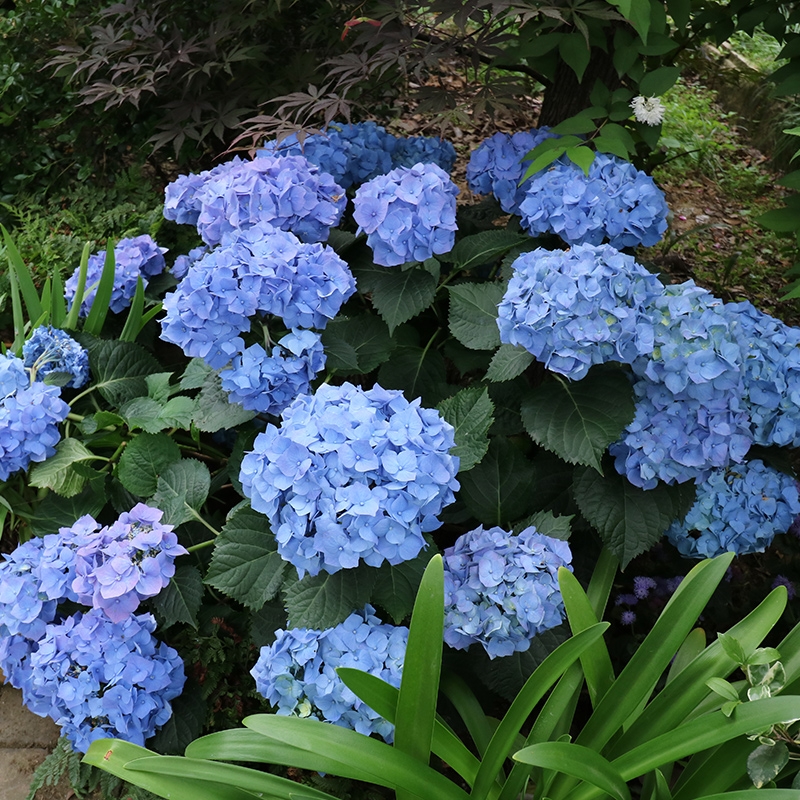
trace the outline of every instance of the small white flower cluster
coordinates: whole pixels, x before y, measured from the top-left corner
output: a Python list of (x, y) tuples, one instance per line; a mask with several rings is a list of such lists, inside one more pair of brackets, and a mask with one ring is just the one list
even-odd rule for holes
[(658, 125), (664, 120), (665, 108), (659, 97), (649, 97), (637, 96), (630, 102), (636, 121), (652, 126)]

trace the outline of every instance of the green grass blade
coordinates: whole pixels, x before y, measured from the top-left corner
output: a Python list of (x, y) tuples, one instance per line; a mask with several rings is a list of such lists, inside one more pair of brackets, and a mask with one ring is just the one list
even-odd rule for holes
[(597, 620), (602, 620), (608, 600), (611, 589), (619, 567), (619, 560), (607, 547), (603, 547), (593, 571), (586, 593)]
[(436, 555), (428, 563), (420, 585), (412, 614), (396, 713), (394, 747), (425, 765), (429, 763), (439, 687), (443, 641), (444, 607), (444, 591), (443, 562), (441, 556)]
[(575, 742), (600, 752), (651, 692), (696, 621), (723, 577), (733, 557), (731, 552), (703, 562), (694, 567), (685, 578), (657, 620), (653, 628), (601, 701)]
[(142, 319), (142, 315), (144, 303), (144, 284), (140, 275), (137, 280), (137, 284), (134, 296), (122, 331), (120, 335), (120, 340), (134, 342), (143, 326)]
[(50, 277), (47, 277), (43, 286), (40, 300), (42, 311), (38, 319), (42, 320), (39, 325), (49, 324), (50, 322), (52, 302), (52, 281)]
[(595, 751), (578, 745), (566, 742), (544, 742), (527, 747), (513, 755), (514, 759), (531, 765), (566, 774), (592, 784), (616, 800), (630, 800), (630, 794), (626, 782), (615, 768), (602, 756)]
[[(559, 583), (571, 631), (575, 634), (597, 624), (598, 620), (587, 595), (574, 575), (568, 569), (561, 567), (558, 573)], [(593, 708), (596, 706), (614, 682), (614, 674), (609, 653), (604, 640), (600, 639), (584, 652), (580, 659)]]
[(162, 310), (163, 304), (159, 302), (151, 309), (148, 312), (144, 313), (141, 319), (141, 325), (140, 330), (152, 319)]
[(706, 632), (701, 628), (694, 628), (687, 636), (677, 653), (669, 670), (666, 683), (668, 685), (696, 658), (706, 649)]
[(56, 270), (53, 275), (50, 314), (51, 323), (53, 327), (60, 328), (64, 323), (67, 313), (67, 309), (63, 283), (59, 272)]
[(106, 246), (106, 254), (103, 269), (90, 310), (84, 325), (84, 331), (96, 336), (101, 333), (108, 312), (114, 285), (115, 275), (115, 244), (112, 240), (108, 240)]
[(14, 338), (11, 350), (17, 357), (22, 357), (22, 350), (25, 339), (25, 322), (17, 279), (15, 270), (10, 269), (8, 273), (12, 307), (12, 320), (14, 332)]
[[(727, 655), (718, 639), (710, 645), (672, 680), (652, 701), (648, 707), (615, 744), (611, 752), (615, 757), (636, 746), (675, 727), (689, 717), (701, 701), (711, 693), (705, 682), (712, 677), (725, 678), (736, 669), (736, 664)], [(741, 642), (746, 652), (750, 652), (760, 645), (764, 638), (782, 616), (786, 603), (786, 596), (784, 587), (777, 587), (747, 616), (728, 631), (732, 635)]]
[(696, 800), (796, 800), (797, 796), (797, 789), (754, 789), (740, 790), (710, 795), (706, 795)]
[(15, 272), (20, 290), (30, 319), (34, 320), (40, 318), (44, 310), (29, 269), (23, 260), (12, 238), (6, 228), (0, 225), (6, 250), (10, 271)]
[[(263, 714), (245, 718), (244, 723), (247, 727), (277, 742), (306, 752), (312, 759), (306, 768), (329, 772), (336, 775), (365, 781), (393, 789), (396, 793), (422, 800), (467, 800), (467, 794), (443, 775), (409, 755), (380, 741), (332, 724), (322, 724), (314, 719)], [(330, 770), (316, 764), (335, 762), (335, 768)], [(312, 761), (315, 754), (324, 754), (324, 758), (317, 762)], [(299, 766), (292, 760), (290, 766)]]
[(78, 277), (75, 294), (73, 298), (71, 306), (63, 324), (63, 328), (67, 330), (73, 330), (77, 327), (82, 301), (86, 286), (86, 281), (88, 269), (88, 263), (91, 247), (91, 243), (87, 242), (84, 246), (78, 272)]
[(217, 784), (188, 777), (178, 777), (134, 772), (128, 765), (140, 758), (153, 756), (152, 751), (121, 740), (104, 739), (93, 742), (83, 759), (84, 763), (90, 764), (144, 789), (160, 797), (172, 800), (239, 800), (253, 800), (257, 795), (245, 790), (223, 784)]
[(484, 755), (493, 734), (493, 730), (487, 721), (486, 716), (472, 691), (464, 680), (459, 676), (453, 673), (448, 673), (443, 677), (441, 686), (442, 691), (454, 707), (466, 726), (480, 756)]
[(256, 793), (260, 796), (287, 798), (295, 797), (299, 789), (308, 800), (337, 800), (332, 795), (309, 786), (303, 785), (289, 779), (241, 766), (212, 761), (194, 759), (177, 756), (152, 756), (137, 759), (126, 764), (126, 768), (131, 772), (163, 775), (217, 783)]
[[(376, 676), (356, 669), (340, 667), (335, 670), (346, 686), (377, 713), (390, 722), (394, 723), (399, 695), (399, 690)], [(441, 758), (451, 767), (471, 786), (474, 781), (480, 762), (455, 735), (437, 719), (434, 726), (431, 748), (434, 753)]]
[(488, 797), (490, 788), (499, 775), (504, 761), (510, 756), (515, 738), (536, 705), (553, 685), (580, 656), (588, 648), (608, 629), (608, 623), (600, 623), (572, 637), (557, 647), (535, 670), (517, 695), (495, 732), (484, 756), (473, 789), (472, 796), (479, 799)]

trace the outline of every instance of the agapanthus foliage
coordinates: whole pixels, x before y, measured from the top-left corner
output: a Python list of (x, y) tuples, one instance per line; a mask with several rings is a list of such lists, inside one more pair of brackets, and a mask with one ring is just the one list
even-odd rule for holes
[(301, 156), (271, 157), (267, 156), (250, 161), (243, 161), (232, 167), (209, 177), (196, 192), (196, 198), (200, 203), (200, 212), (196, 223), (198, 232), (205, 243), (212, 246), (221, 242), (225, 235), (238, 230), (245, 230), (259, 224), (268, 223), (279, 229), (293, 232), (302, 242), (322, 242), (328, 238), (330, 228), (338, 224), (346, 204), (344, 189), (336, 183), (330, 175), (321, 171)]
[(250, 330), (250, 318), (258, 313), (279, 316), (287, 328), (324, 328), (355, 290), (355, 283), (347, 265), (331, 248), (318, 244), (304, 244), (290, 233), (278, 230), (269, 225), (260, 225), (227, 235), (222, 244), (195, 262), (174, 292), (167, 294), (164, 300), (166, 315), (162, 321), (162, 338), (180, 346), (188, 356), (202, 357), (212, 367), (221, 368), (245, 350), (241, 334)]
[(523, 227), (535, 237), (549, 232), (556, 234), (569, 244), (599, 244), (605, 241), (618, 249), (640, 245), (651, 246), (659, 241), (666, 230), (668, 209), (663, 193), (656, 185), (652, 178), (629, 163), (613, 156), (597, 153), (587, 176), (580, 167), (570, 161), (558, 161), (532, 177), (519, 208)]
[(746, 463), (714, 471), (698, 485), (696, 501), (683, 521), (675, 521), (666, 532), (667, 538), (685, 556), (695, 558), (712, 558), (725, 552), (733, 552), (739, 555), (764, 551), (771, 543), (775, 535), (785, 533), (800, 512), (800, 497), (795, 479), (764, 464), (761, 460), (754, 459)]
[(157, 624), (151, 614), (128, 616), (114, 623), (101, 610), (95, 609), (83, 614), (77, 613), (56, 624), (48, 625), (36, 651), (30, 655), (30, 667), (22, 687), (24, 701), (32, 711), (55, 720), (76, 750), (85, 753), (92, 741), (102, 738), (120, 738), (140, 745), (171, 717), (172, 711), (170, 701), (180, 694), (185, 680), (183, 662), (177, 651), (151, 636)]
[(647, 312), (651, 302), (664, 291), (659, 279), (627, 256), (607, 245), (578, 245), (567, 251), (550, 251), (541, 248), (521, 255), (512, 264), (512, 276), (497, 313), (501, 341), (524, 347), (551, 370), (576, 380), (584, 377), (592, 365), (612, 361), (630, 363), (653, 352), (653, 323)]
[(79, 388), (89, 380), (89, 363), (87, 351), (64, 331), (48, 326), (40, 326), (35, 329), (23, 347), (24, 365), (35, 373), (35, 379), (41, 380), (50, 373), (68, 373), (70, 377), (64, 385), (68, 387)]
[(467, 178), (469, 189), (476, 194), (483, 195), (493, 194), (505, 212), (511, 214), (520, 214), (520, 204), (524, 200), (526, 189), (530, 184), (530, 178), (521, 184), (521, 179), (528, 165), (522, 161), (527, 153), (546, 139), (556, 137), (547, 127), (509, 134), (497, 132), (483, 142), (472, 152), (467, 169)]
[(422, 407), (419, 400), (409, 402), (399, 390), (385, 390), (377, 385), (366, 391), (347, 382), (340, 386), (322, 385), (313, 396), (299, 396), (283, 413), (280, 428), (270, 425), (256, 437), (253, 448), (242, 460), (240, 479), (253, 508), (269, 517), (280, 555), (296, 567), (300, 576), (353, 568), (361, 562), (377, 567), (385, 561), (395, 565), (415, 557), (426, 545), (423, 533), (440, 527), (439, 512), (454, 499), (458, 459), (448, 452), (454, 446), (453, 429), (435, 410)]
[(310, 383), (324, 367), (326, 358), (319, 334), (309, 330), (295, 329), (284, 337), (273, 347), (270, 356), (260, 344), (253, 344), (233, 359), (231, 366), (221, 371), (222, 388), (229, 394), (230, 401), (240, 403), (244, 408), (275, 415), (280, 414), (297, 396), (310, 393)]
[(568, 543), (543, 535), (531, 525), (516, 536), (496, 526), (485, 530), (482, 526), (458, 538), (454, 546), (446, 549), (444, 555), (445, 603), (445, 643), (461, 650), (479, 642), (491, 658), (527, 650), (534, 635), (559, 625), (566, 614), (556, 575), (560, 567), (571, 567), (572, 555)]
[(332, 628), (320, 631), (303, 628), (278, 630), (274, 644), (261, 649), (260, 656), (252, 671), (258, 691), (275, 707), (276, 713), (286, 716), (314, 717), (366, 734), (377, 733), (388, 742), (392, 741), (394, 727), (359, 699), (348, 689), (335, 672), (337, 667), (350, 667), (376, 676), (396, 687), (400, 686), (409, 628), (381, 623), (372, 607), (368, 605), (363, 611), (351, 614), (345, 621)]
[[(147, 234), (120, 240), (114, 250), (115, 266), (114, 281), (109, 307), (112, 312), (119, 313), (129, 306), (135, 294), (137, 283), (140, 277), (146, 289), (149, 279), (161, 273), (165, 267), (164, 254), (167, 250), (161, 247)], [(92, 306), (105, 263), (106, 251), (104, 250), (89, 256), (87, 274), (83, 300), (79, 312), (82, 317), (87, 317)], [(78, 287), (79, 269), (77, 268), (64, 284), (65, 297), (72, 304)]]
[(354, 217), (359, 226), (359, 232), (367, 233), (367, 243), (372, 249), (375, 263), (384, 266), (395, 266), (412, 261), (423, 261), (435, 254), (445, 253), (453, 248), (456, 226), (455, 220), (457, 187), (443, 170), (434, 164), (417, 164), (410, 168), (401, 167), (367, 182), (356, 192)]
[(69, 406), (61, 399), (59, 387), (45, 384), (40, 381), (30, 382), (23, 361), (10, 353), (0, 356), (0, 410), (0, 480), (4, 481), (17, 471), (27, 469), (31, 463), (44, 461), (55, 453), (55, 446), (61, 437), (58, 425), (63, 422), (69, 412)]

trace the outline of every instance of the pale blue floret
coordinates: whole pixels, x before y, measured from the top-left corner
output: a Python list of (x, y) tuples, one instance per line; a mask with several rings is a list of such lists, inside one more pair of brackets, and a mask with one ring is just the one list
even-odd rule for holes
[(65, 386), (75, 388), (83, 386), (89, 380), (89, 363), (87, 351), (64, 331), (47, 326), (41, 326), (36, 328), (30, 338), (23, 345), (23, 357), (25, 367), (35, 369), (36, 379), (40, 380), (52, 372), (70, 373), (71, 377)]

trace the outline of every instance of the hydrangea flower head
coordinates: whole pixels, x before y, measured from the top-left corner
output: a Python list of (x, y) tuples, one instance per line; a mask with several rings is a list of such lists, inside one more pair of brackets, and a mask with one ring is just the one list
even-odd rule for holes
[(653, 352), (653, 325), (647, 311), (651, 302), (664, 291), (660, 281), (628, 256), (607, 245), (577, 245), (567, 252), (541, 249), (522, 254), (513, 263), (513, 274), (498, 310), (498, 324), (501, 341), (522, 346), (552, 370), (575, 380), (584, 377), (592, 365), (609, 361), (630, 363)]
[(409, 137), (397, 139), (392, 158), (393, 166), (410, 168), (419, 163), (434, 164), (447, 173), (451, 172), (455, 163), (457, 155), (454, 146), (450, 142), (439, 137)]
[[(17, 546), (13, 552), (3, 556), (4, 560), (0, 564), (0, 638), (19, 635), (31, 640), (36, 640), (44, 634), (45, 625), (55, 617), (57, 602), (40, 590), (40, 582), (37, 571), (42, 558), (43, 542), (42, 538), (35, 538)], [(6, 669), (0, 661), (0, 668)]]
[(185, 680), (183, 663), (176, 651), (152, 637), (156, 624), (152, 615), (128, 616), (120, 622), (113, 622), (100, 610), (94, 609), (84, 614), (77, 613), (58, 624), (48, 625), (36, 651), (29, 656), (30, 668), (22, 689), (24, 703), (37, 714), (53, 718), (78, 752), (85, 752), (93, 741), (102, 738), (118, 738), (140, 745), (171, 717), (170, 701), (180, 694)]
[(346, 204), (344, 189), (336, 183), (328, 173), (322, 172), (301, 156), (265, 157), (241, 163), (208, 179), (197, 193), (201, 206), (197, 224), (198, 232), (205, 243), (212, 246), (221, 242), (225, 234), (266, 223), (285, 231), (292, 231), (302, 242), (321, 242), (327, 240), (330, 228), (338, 224)]
[(220, 373), (222, 388), (229, 393), (230, 401), (240, 403), (244, 408), (275, 415), (280, 414), (297, 396), (309, 393), (311, 381), (324, 367), (326, 358), (319, 334), (308, 330), (294, 329), (277, 343), (269, 356), (261, 345), (256, 344), (246, 348), (242, 354), (234, 358), (232, 365)]
[(511, 214), (520, 214), (519, 208), (531, 179), (519, 184), (528, 165), (522, 161), (525, 155), (544, 140), (558, 137), (545, 126), (540, 129), (532, 129), (526, 132), (518, 132), (512, 135), (498, 132), (487, 139), (472, 152), (467, 169), (467, 180), (469, 188), (473, 193), (484, 195), (493, 194), (505, 212)]
[(458, 650), (479, 642), (491, 658), (527, 650), (533, 636), (560, 624), (566, 614), (557, 578), (558, 567), (571, 567), (571, 552), (567, 543), (541, 534), (531, 525), (516, 536), (496, 527), (484, 530), (482, 526), (462, 536), (444, 553), (445, 613), (444, 639), (447, 644)]
[(171, 269), (171, 274), (176, 280), (180, 280), (184, 278), (188, 272), (189, 268), (197, 261), (209, 252), (208, 246), (200, 246), (190, 250), (189, 253), (177, 256)]
[(35, 329), (31, 337), (24, 343), (23, 350), (24, 366), (35, 370), (36, 378), (40, 379), (52, 372), (60, 372), (69, 373), (72, 377), (64, 386), (78, 388), (84, 385), (89, 379), (89, 363), (87, 351), (64, 331), (47, 326), (40, 326)]
[(58, 425), (66, 419), (70, 407), (60, 398), (60, 388), (37, 381), (28, 386), (29, 378), (22, 361), (9, 353), (0, 357), (0, 389), (8, 393), (0, 397), (0, 480), (5, 481), (14, 472), (27, 469), (31, 462), (41, 462), (55, 453), (55, 446), (61, 438)]
[(314, 717), (366, 734), (377, 733), (390, 743), (393, 739), (393, 726), (356, 697), (336, 674), (336, 667), (350, 667), (375, 675), (399, 689), (409, 629), (381, 623), (368, 604), (364, 611), (352, 614), (343, 622), (333, 628), (321, 631), (302, 628), (277, 631), (275, 643), (261, 649), (260, 657), (251, 672), (256, 682), (257, 689), (276, 709), (277, 714), (287, 716)]
[(197, 174), (180, 175), (176, 180), (166, 186), (165, 191), (165, 202), (163, 212), (165, 218), (181, 224), (196, 225), (199, 218), (202, 205), (200, 194), (206, 183), (219, 178), (229, 171), (235, 170), (247, 162), (237, 156), (231, 160), (218, 165), (214, 168)]
[[(143, 280), (143, 285), (147, 287), (148, 279), (161, 273), (165, 267), (164, 253), (166, 249), (160, 248), (149, 235), (141, 235), (133, 238), (123, 239), (118, 242), (114, 250), (115, 262), (115, 273), (112, 294), (109, 306), (112, 312), (119, 313), (129, 306), (133, 298), (139, 277)], [(101, 251), (89, 257), (84, 296), (80, 310), (80, 317), (87, 317), (96, 295), (97, 286), (103, 271), (107, 251)], [(66, 299), (72, 304), (78, 287), (79, 267), (66, 281), (64, 289)]]
[(280, 429), (270, 424), (256, 439), (252, 450), (242, 460), (240, 479), (254, 509), (269, 517), (280, 555), (296, 567), (300, 576), (353, 568), (363, 561), (368, 565), (397, 564), (415, 557), (426, 545), (422, 533), (439, 528), (438, 513), (454, 499), (458, 458), (448, 452), (454, 446), (453, 429), (435, 410), (421, 407), (418, 399), (409, 403), (398, 390), (385, 390), (378, 385), (367, 391), (347, 383), (340, 386), (322, 385), (313, 396), (299, 396), (283, 413)]
[(668, 208), (663, 193), (655, 184), (652, 178), (620, 158), (597, 153), (587, 175), (571, 161), (558, 161), (532, 177), (519, 208), (523, 226), (533, 237), (552, 232), (570, 244), (599, 244), (604, 241), (619, 249), (641, 245), (652, 246), (661, 239), (667, 227)]
[(795, 480), (791, 477), (765, 465), (761, 460), (755, 459), (744, 464), (713, 471), (707, 479), (698, 484), (696, 500), (683, 522), (674, 521), (666, 533), (668, 539), (685, 556), (695, 558), (712, 558), (725, 552), (733, 552), (739, 555), (764, 551), (771, 543), (776, 534), (785, 533), (800, 510), (800, 498)]
[(456, 196), (459, 190), (446, 173), (437, 165), (420, 163), (410, 168), (401, 167), (371, 180), (359, 188), (354, 199), (354, 218), (359, 226), (358, 232), (367, 233), (367, 243), (372, 249), (375, 263), (384, 266), (395, 266), (411, 261), (423, 261), (435, 254), (445, 253), (452, 249), (456, 227)]

